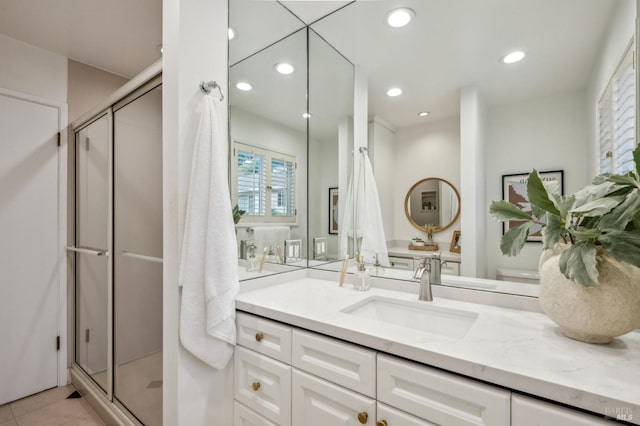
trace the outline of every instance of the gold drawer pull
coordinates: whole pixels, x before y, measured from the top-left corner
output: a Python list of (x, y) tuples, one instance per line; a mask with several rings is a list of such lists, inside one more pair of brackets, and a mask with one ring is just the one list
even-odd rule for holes
[(259, 390), (261, 385), (260, 384), (259, 382), (254, 382), (253, 384), (252, 382), (252, 387), (254, 391), (258, 391)]
[(368, 420), (368, 414), (365, 412), (360, 412), (357, 417), (358, 417), (359, 422), (362, 424), (366, 424)]
[(376, 426), (388, 426), (386, 421), (385, 420), (381, 420), (376, 423)]
[(261, 341), (262, 341), (264, 337), (263, 333), (256, 333), (255, 336), (256, 341), (260, 342)]

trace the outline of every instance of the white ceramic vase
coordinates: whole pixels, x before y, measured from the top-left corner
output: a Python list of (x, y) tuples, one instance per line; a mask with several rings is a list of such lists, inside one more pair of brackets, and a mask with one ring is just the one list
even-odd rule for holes
[(610, 256), (598, 247), (598, 257), (599, 285), (595, 287), (586, 287), (566, 278), (560, 271), (559, 264), (560, 254), (563, 248), (558, 246), (544, 252), (540, 260), (540, 285), (539, 302), (546, 315), (558, 324), (561, 332), (566, 336), (583, 342), (605, 344), (610, 342), (614, 337), (622, 335), (640, 327), (640, 269), (628, 264), (620, 262)]

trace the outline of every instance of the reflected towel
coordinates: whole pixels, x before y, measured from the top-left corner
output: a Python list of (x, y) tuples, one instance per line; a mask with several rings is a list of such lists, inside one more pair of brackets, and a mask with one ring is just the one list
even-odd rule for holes
[(351, 177), (348, 188), (344, 214), (340, 226), (341, 231), (340, 240), (340, 252), (343, 257), (348, 251), (348, 238), (351, 237), (355, 239), (354, 245), (358, 246), (358, 239), (362, 239), (358, 250), (366, 263), (374, 264), (377, 256), (378, 262), (384, 266), (390, 266), (378, 193), (372, 167), (367, 152), (356, 155), (354, 167), (354, 172)]
[(236, 248), (237, 244), (228, 184), (228, 167), (227, 146), (221, 114), (222, 104), (212, 96), (204, 96), (201, 105), (201, 116), (193, 154), (179, 273), (179, 283), (183, 286), (180, 319), (180, 339), (185, 348), (207, 364), (218, 369), (224, 368), (233, 354), (233, 348), (236, 342), (235, 313), (235, 299), (239, 290)]

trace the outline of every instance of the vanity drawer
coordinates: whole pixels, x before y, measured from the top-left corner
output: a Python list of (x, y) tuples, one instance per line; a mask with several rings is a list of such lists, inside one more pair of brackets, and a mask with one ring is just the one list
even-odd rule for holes
[(388, 426), (439, 426), (434, 423), (432, 423), (386, 405), (379, 402), (377, 404), (377, 423)]
[(242, 347), (236, 347), (234, 357), (234, 398), (264, 417), (282, 426), (290, 425), (291, 417), (291, 367), (275, 360)]
[(291, 327), (272, 321), (241, 312), (237, 312), (236, 316), (237, 330), (237, 344), (248, 348), (281, 361), (287, 364), (291, 364)]
[(242, 404), (234, 400), (234, 426), (276, 426), (278, 425), (270, 421), (251, 410)]
[(313, 333), (297, 330), (293, 330), (292, 366), (296, 367), (368, 396), (375, 398), (376, 381), (375, 377), (376, 369), (376, 352), (372, 350)]
[(447, 263), (442, 265), (441, 270), (441, 274), (451, 275), (458, 276), (460, 275), (460, 263), (447, 261)]
[(612, 426), (618, 423), (608, 421), (586, 414), (563, 407), (519, 395), (512, 395), (512, 426), (541, 426), (552, 425), (575, 426), (593, 426), (608, 425)]
[(293, 368), (293, 386), (292, 390), (293, 400), (292, 425), (300, 426), (325, 425), (329, 426), (340, 425), (376, 425), (376, 404), (375, 400), (364, 396)]
[(468, 425), (506, 426), (510, 424), (510, 392), (424, 366), (385, 355), (378, 354), (378, 400), (436, 424), (449, 426)]
[(410, 270), (414, 270), (414, 259), (410, 257), (389, 256), (389, 260), (391, 267), (395, 269)]

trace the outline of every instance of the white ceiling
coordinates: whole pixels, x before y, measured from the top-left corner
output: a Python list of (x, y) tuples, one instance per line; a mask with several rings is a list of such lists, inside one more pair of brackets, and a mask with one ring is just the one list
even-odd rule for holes
[[(343, 8), (314, 24), (312, 28), (352, 62), (365, 70), (369, 79), (369, 115), (381, 117), (399, 128), (459, 115), (459, 89), (468, 85), (477, 85), (489, 105), (502, 104), (555, 93), (585, 88), (615, 7), (623, 0), (381, 0), (374, 1), (360, 0), (344, 6), (345, 2), (291, 1), (280, 2), (306, 22), (312, 22), (335, 8)], [(384, 22), (385, 13), (396, 7), (409, 7), (415, 11), (416, 17), (408, 27), (397, 29), (389, 28)], [(283, 26), (262, 25), (258, 36), (264, 47), (283, 37)], [(512, 49), (524, 49), (528, 55), (523, 62), (509, 66), (499, 63), (499, 58)], [(231, 15), (232, 26), (254, 16), (249, 8), (241, 14)], [(404, 94), (396, 98), (388, 98), (385, 93), (390, 86), (402, 87)], [(248, 7), (267, 2), (276, 10), (278, 3), (247, 0), (231, 0), (246, 2)], [(278, 96), (279, 103), (285, 103), (288, 92), (283, 87)], [(416, 113), (424, 110), (432, 112), (428, 118), (419, 118)], [(239, 38), (237, 46), (233, 40), (229, 51), (234, 52), (243, 41)], [(326, 92), (337, 95), (335, 88), (327, 87)], [(321, 62), (317, 66), (323, 72)]]
[(0, 0), (0, 33), (21, 41), (28, 43), (127, 78), (131, 78), (161, 57), (158, 47), (162, 41), (162, 0)]

